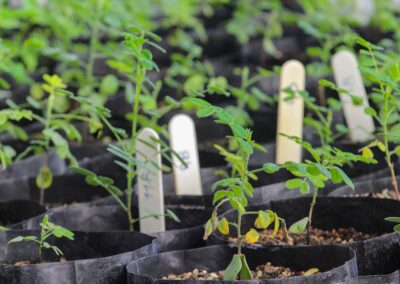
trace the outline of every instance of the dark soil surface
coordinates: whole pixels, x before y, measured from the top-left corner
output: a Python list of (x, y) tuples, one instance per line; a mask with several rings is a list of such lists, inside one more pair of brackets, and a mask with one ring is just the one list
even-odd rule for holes
[[(360, 232), (351, 227), (349, 228), (344, 228), (325, 230), (314, 228), (311, 230), (310, 241), (310, 245), (324, 245), (343, 244), (352, 243), (350, 242), (365, 240), (379, 235), (375, 234), (371, 234)], [(307, 236), (306, 232), (297, 235), (293, 234), (290, 234), (291, 239), (287, 240), (283, 231), (284, 230), (280, 230), (276, 236), (272, 238), (272, 230), (265, 230), (260, 233), (260, 237), (256, 243), (256, 244), (269, 245), (308, 245), (307, 240)], [(236, 238), (229, 238), (229, 242), (230, 241), (236, 242)]]
[[(310, 275), (318, 273), (318, 269), (312, 268), (306, 271), (301, 271), (299, 272), (293, 271), (289, 268), (281, 266), (274, 266), (270, 262), (256, 267), (255, 271), (251, 271), (254, 279), (260, 280), (285, 278), (295, 276), (299, 276)], [(162, 278), (164, 280), (223, 280), (223, 271), (215, 272), (208, 272), (207, 270), (199, 269), (195, 269), (191, 272), (188, 272), (177, 275), (171, 274)]]

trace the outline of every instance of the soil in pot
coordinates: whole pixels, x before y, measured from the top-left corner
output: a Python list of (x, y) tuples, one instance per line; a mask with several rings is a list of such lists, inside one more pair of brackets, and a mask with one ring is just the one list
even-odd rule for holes
[(93, 233), (75, 232), (74, 241), (62, 239), (49, 239), (50, 244), (55, 245), (62, 250), (67, 261), (59, 262), (60, 258), (47, 250), (43, 251), (44, 261), (49, 263), (34, 264), (30, 265), (13, 265), (21, 261), (36, 263), (38, 258), (37, 247), (31, 242), (25, 242), (8, 244), (9, 240), (16, 236), (23, 235), (37, 235), (41, 233), (36, 230), (11, 230), (0, 234), (0, 245), (1, 249), (0, 258), (0, 283), (126, 283), (126, 277), (125, 267), (127, 263), (142, 257), (155, 254), (154, 238), (137, 232), (103, 232)]
[[(251, 271), (253, 279), (258, 280), (279, 279), (296, 276), (305, 276), (318, 273), (318, 269), (312, 268), (307, 271), (296, 272), (287, 267), (279, 266), (275, 266), (268, 262), (266, 264), (257, 266), (254, 271)], [(196, 268), (191, 272), (187, 272), (179, 275), (173, 274), (168, 275), (163, 277), (162, 280), (223, 280), (224, 274), (223, 270), (216, 272), (209, 272), (203, 269), (200, 270)]]
[[(268, 270), (262, 272), (265, 278), (260, 277), (260, 282), (256, 281), (253, 283), (272, 283), (268, 279), (269, 276), (274, 276), (295, 273), (301, 273), (301, 271), (307, 271), (311, 274), (310, 268), (318, 268), (320, 273), (308, 276), (292, 276), (289, 283), (304, 283), (309, 281), (309, 283), (342, 281), (347, 277), (353, 277), (357, 275), (357, 271), (354, 251), (348, 248), (333, 246), (326, 246), (322, 247), (304, 247), (260, 248), (256, 249), (244, 248), (243, 252), (246, 256), (249, 267), (253, 270)], [(233, 256), (236, 252), (235, 248), (227, 246), (212, 246), (191, 250), (170, 252), (159, 254), (155, 256), (143, 258), (128, 265), (128, 283), (180, 283), (175, 279), (168, 279), (168, 275), (187, 275), (194, 272), (196, 268), (202, 275), (203, 270), (207, 270), (207, 275), (211, 277), (219, 277), (219, 271), (223, 270), (227, 267)], [(286, 283), (286, 279), (275, 278), (273, 283)], [(195, 283), (205, 283), (210, 280), (201, 280), (197, 275), (197, 280), (191, 280)], [(269, 262), (273, 263), (274, 268), (266, 264)], [(231, 281), (226, 281), (218, 283), (234, 283)], [(186, 283), (192, 283), (188, 279)]]
[[(316, 231), (313, 232), (329, 231), (332, 233), (321, 240), (316, 240), (315, 244), (335, 243), (344, 246), (353, 247), (356, 251), (359, 270), (362, 275), (371, 274), (384, 274), (392, 272), (399, 267), (400, 259), (396, 258), (389, 252), (399, 250), (400, 233), (393, 233), (392, 224), (383, 219), (389, 216), (400, 216), (400, 203), (394, 200), (363, 198), (346, 198), (320, 197), (317, 200), (314, 210), (312, 224)], [(279, 217), (283, 218), (288, 226), (307, 216), (311, 201), (311, 198), (297, 198), (285, 200), (273, 201), (267, 204), (248, 207), (248, 211), (254, 211), (270, 209), (277, 213)], [(254, 227), (255, 216), (246, 216), (242, 219), (243, 229), (244, 233)], [(209, 242), (213, 244), (220, 243), (222, 239), (227, 240), (218, 233), (212, 236)], [(252, 246), (290, 245), (294, 245), (289, 243), (283, 244), (278, 241), (272, 244), (268, 242), (264, 243), (259, 243)], [(233, 210), (232, 213), (225, 214), (228, 221), (236, 219), (236, 214)], [(300, 242), (299, 245), (304, 245), (304, 236), (297, 236), (296, 240)], [(338, 232), (344, 233), (338, 237)]]

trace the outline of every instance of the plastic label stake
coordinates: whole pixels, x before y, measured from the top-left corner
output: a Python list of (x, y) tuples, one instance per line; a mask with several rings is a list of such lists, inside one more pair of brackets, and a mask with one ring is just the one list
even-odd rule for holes
[[(143, 128), (138, 134), (136, 142), (136, 158), (139, 164), (137, 172), (138, 172), (137, 188), (138, 188), (139, 215), (140, 221), (140, 231), (144, 233), (151, 233), (165, 231), (164, 205), (164, 201), (162, 180), (161, 161), (160, 144), (152, 139), (159, 139), (158, 134), (153, 129), (147, 128)], [(157, 218), (148, 216), (155, 215)]]
[[(339, 94), (343, 107), (343, 110), (346, 122), (350, 132), (350, 137), (352, 142), (365, 142), (371, 138), (371, 134), (375, 129), (373, 118), (364, 113), (364, 108), (369, 105), (366, 93), (356, 58), (352, 52), (342, 50), (336, 53), (332, 58), (332, 65), (335, 81), (339, 88), (347, 90), (349, 94), (343, 93)], [(350, 94), (358, 97), (362, 99), (362, 105), (357, 106), (353, 104)]]
[(283, 90), (289, 88), (298, 91), (305, 90), (305, 70), (303, 64), (296, 60), (290, 60), (283, 64), (280, 79), (280, 89), (278, 109), (277, 140), (276, 138), (276, 163), (282, 164), (288, 161), (301, 162), (302, 150), (301, 145), (298, 144), (283, 136), (278, 134), (281, 133), (292, 136), (296, 136), (302, 139), (303, 129), (304, 101), (300, 95), (296, 93), (294, 98), (288, 101), (284, 99), (290, 95)]
[(176, 152), (185, 163), (182, 163), (174, 154), (173, 159), (173, 169), (175, 184), (176, 195), (202, 195), (202, 189), (197, 143), (196, 132), (194, 122), (190, 116), (183, 114), (177, 114), (169, 121), (169, 128), (171, 148)]

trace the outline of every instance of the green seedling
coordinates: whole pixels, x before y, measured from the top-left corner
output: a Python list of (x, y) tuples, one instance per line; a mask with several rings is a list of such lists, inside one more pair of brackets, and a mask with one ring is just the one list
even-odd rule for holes
[(47, 241), (49, 237), (64, 238), (71, 240), (74, 240), (74, 233), (65, 228), (54, 224), (49, 221), (48, 215), (45, 215), (43, 219), (40, 224), (41, 230), (40, 237), (34, 236), (33, 235), (29, 236), (18, 236), (12, 239), (7, 243), (11, 244), (21, 242), (33, 242), (37, 245), (38, 249), (38, 253), (39, 259), (38, 263), (43, 263), (43, 255), (42, 251), (45, 249), (51, 250), (58, 256), (62, 256), (63, 252), (56, 246), (51, 244)]
[(68, 104), (72, 101), (79, 103), (81, 102), (79, 97), (75, 97), (71, 92), (65, 90), (67, 86), (58, 75), (43, 75), (44, 83), (36, 96), (27, 98), (29, 105), (38, 111), (42, 111), (42, 115), (36, 114), (32, 114), (32, 118), (43, 125), (43, 130), (36, 138), (30, 141), (30, 145), (16, 158), (21, 159), (32, 153), (37, 155), (41, 153), (45, 155), (44, 163), (40, 169), (35, 181), (40, 191), (40, 202), (44, 204), (44, 194), (45, 190), (51, 187), (53, 176), (52, 172), (48, 165), (48, 154), (51, 150), (55, 150), (60, 157), (68, 160), (72, 165), (76, 165), (77, 161), (70, 151), (68, 139), (79, 142), (83, 139), (78, 129), (74, 126), (73, 122), (80, 121), (89, 124), (90, 131), (94, 133), (100, 130), (103, 126), (89, 116), (78, 115), (73, 112), (64, 113), (63, 106), (61, 110), (59, 105)]
[[(226, 125), (231, 129), (232, 135), (228, 138), (234, 141), (237, 146), (236, 152), (232, 153), (219, 145), (215, 145), (218, 151), (223, 155), (225, 159), (232, 167), (231, 175), (213, 184), (211, 189), (214, 193), (213, 203), (214, 207), (211, 218), (206, 223), (205, 228), (204, 239), (206, 239), (216, 230), (225, 235), (229, 235), (231, 227), (235, 228), (236, 234), (238, 251), (234, 256), (224, 273), (224, 280), (230, 281), (238, 279), (243, 280), (252, 280), (252, 275), (247, 264), (246, 257), (242, 252), (242, 247), (244, 243), (253, 244), (258, 240), (261, 234), (257, 229), (264, 230), (271, 226), (274, 228), (270, 237), (274, 237), (282, 227), (287, 234), (286, 224), (283, 219), (279, 218), (277, 214), (270, 210), (262, 211), (245, 211), (248, 204), (248, 198), (252, 198), (254, 190), (251, 181), (257, 179), (256, 173), (260, 171), (268, 171), (271, 166), (250, 171), (248, 167), (249, 160), (255, 149), (264, 150), (261, 146), (253, 141), (251, 137), (251, 131), (242, 127), (229, 112), (219, 107), (214, 106), (204, 100), (197, 98), (184, 98), (183, 103), (196, 109), (198, 117), (206, 117), (214, 115), (217, 119), (218, 123)], [(230, 222), (224, 217), (218, 215), (219, 208), (225, 204), (229, 204), (237, 213), (237, 222)], [(242, 231), (242, 218), (246, 215), (252, 215), (256, 216), (254, 226), (245, 235)]]
[(379, 128), (376, 139), (368, 145), (362, 149), (364, 155), (373, 157), (373, 153), (370, 148), (376, 148), (384, 153), (386, 163), (390, 172), (393, 190), (397, 199), (400, 200), (400, 196), (396, 176), (395, 169), (392, 159), (396, 156), (400, 156), (400, 146), (396, 146), (400, 140), (400, 129), (399, 125), (400, 113), (400, 108), (398, 102), (400, 91), (398, 85), (398, 81), (400, 77), (400, 66), (399, 61), (390, 54), (384, 54), (383, 48), (370, 43), (359, 37), (357, 41), (363, 48), (360, 52), (364, 57), (362, 61), (361, 71), (365, 78), (373, 87), (370, 97), (374, 103), (374, 107), (369, 107), (365, 108), (364, 112), (373, 117), (375, 121), (379, 124)]
[[(131, 129), (129, 138), (124, 130), (114, 127), (109, 121), (110, 116), (110, 111), (103, 107), (95, 106), (96, 115), (112, 133), (118, 143), (117, 145), (110, 144), (108, 150), (112, 154), (118, 159), (114, 162), (126, 171), (126, 182), (127, 186), (125, 192), (126, 196), (126, 200), (122, 199), (123, 191), (115, 186), (112, 178), (99, 176), (88, 170), (75, 166), (71, 168), (76, 172), (85, 175), (87, 183), (94, 186), (99, 186), (108, 191), (111, 195), (126, 213), (128, 221), (128, 226), (131, 231), (134, 229), (134, 224), (141, 220), (132, 216), (132, 200), (134, 191), (133, 184), (135, 178), (137, 178), (138, 167), (144, 168), (150, 172), (154, 172), (149, 167), (148, 163), (140, 163), (135, 159), (136, 153), (136, 141), (140, 119), (139, 110), (141, 106), (144, 108), (144, 103), (142, 95), (145, 82), (147, 82), (146, 73), (151, 70), (159, 70), (156, 64), (152, 59), (151, 51), (146, 47), (153, 46), (162, 50), (156, 43), (161, 40), (157, 35), (132, 26), (129, 33), (125, 33), (124, 45), (132, 55), (134, 61), (133, 65), (124, 70), (132, 70), (125, 75), (135, 83), (135, 88), (133, 102), (133, 110), (129, 117), (131, 120)], [(169, 146), (161, 140), (153, 141), (161, 145), (161, 153), (164, 158), (171, 162), (171, 158), (168, 154), (169, 150), (184, 164), (186, 163), (176, 153), (170, 150)], [(169, 209), (164, 215), (178, 221), (180, 220)], [(149, 216), (141, 216), (141, 218), (159, 218), (153, 214), (149, 214)], [(171, 170), (167, 167), (159, 168), (157, 165), (156, 170)], [(85, 101), (90, 104), (90, 101), (86, 100)]]
[[(321, 143), (320, 147), (314, 147), (309, 143), (304, 141), (297, 137), (290, 136), (280, 133), (282, 135), (299, 144), (311, 155), (312, 159), (299, 163), (287, 162), (283, 165), (271, 165), (271, 173), (283, 168), (296, 177), (288, 180), (284, 183), (289, 190), (298, 189), (301, 194), (309, 194), (313, 187), (313, 194), (308, 216), (297, 222), (288, 229), (293, 233), (302, 233), (307, 227), (307, 240), (310, 241), (310, 234), (312, 227), (312, 217), (319, 190), (325, 188), (327, 181), (336, 184), (343, 182), (354, 190), (354, 185), (350, 178), (343, 170), (343, 166), (357, 162), (368, 163), (376, 163), (376, 160), (367, 155), (359, 155), (341, 150), (331, 145), (335, 139), (347, 133), (347, 129), (341, 125), (337, 125), (335, 130), (332, 122), (333, 110), (338, 108), (338, 102), (334, 100), (328, 100), (330, 107), (322, 107), (315, 104), (313, 99), (304, 91), (297, 91), (304, 99), (306, 107), (314, 113), (318, 120), (310, 117), (305, 119), (305, 123), (314, 128), (320, 138)], [(288, 99), (293, 98), (296, 91), (288, 89), (284, 90), (289, 94)]]

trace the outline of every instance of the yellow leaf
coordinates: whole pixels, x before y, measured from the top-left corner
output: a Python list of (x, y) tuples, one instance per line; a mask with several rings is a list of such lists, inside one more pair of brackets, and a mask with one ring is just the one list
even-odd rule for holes
[(218, 230), (221, 234), (226, 235), (230, 234), (229, 233), (229, 226), (228, 222), (226, 218), (222, 218), (219, 223), (218, 226)]
[(374, 155), (371, 149), (366, 147), (367, 148), (363, 148), (362, 151), (362, 156), (368, 158), (373, 158), (374, 156)]
[(214, 230), (211, 220), (208, 220), (205, 226), (205, 229), (203, 239), (206, 240), (207, 240), (209, 236), (213, 233)]
[(383, 152), (385, 152), (385, 148), (386, 149), (384, 144), (383, 143), (379, 141), (378, 143), (377, 141), (377, 145), (379, 149)]
[(317, 268), (311, 268), (309, 269), (305, 272), (304, 273), (305, 276), (308, 276), (313, 275), (319, 272), (319, 269)]
[(246, 242), (250, 244), (253, 244), (257, 242), (259, 238), (259, 234), (255, 229), (251, 229), (246, 233), (245, 238)]
[(399, 156), (400, 156), (400, 146), (396, 146), (394, 150), (394, 153)]
[(274, 228), (272, 236), (274, 236), (272, 237), (276, 236), (279, 230), (280, 224), (278, 216), (275, 213), (274, 224)]

